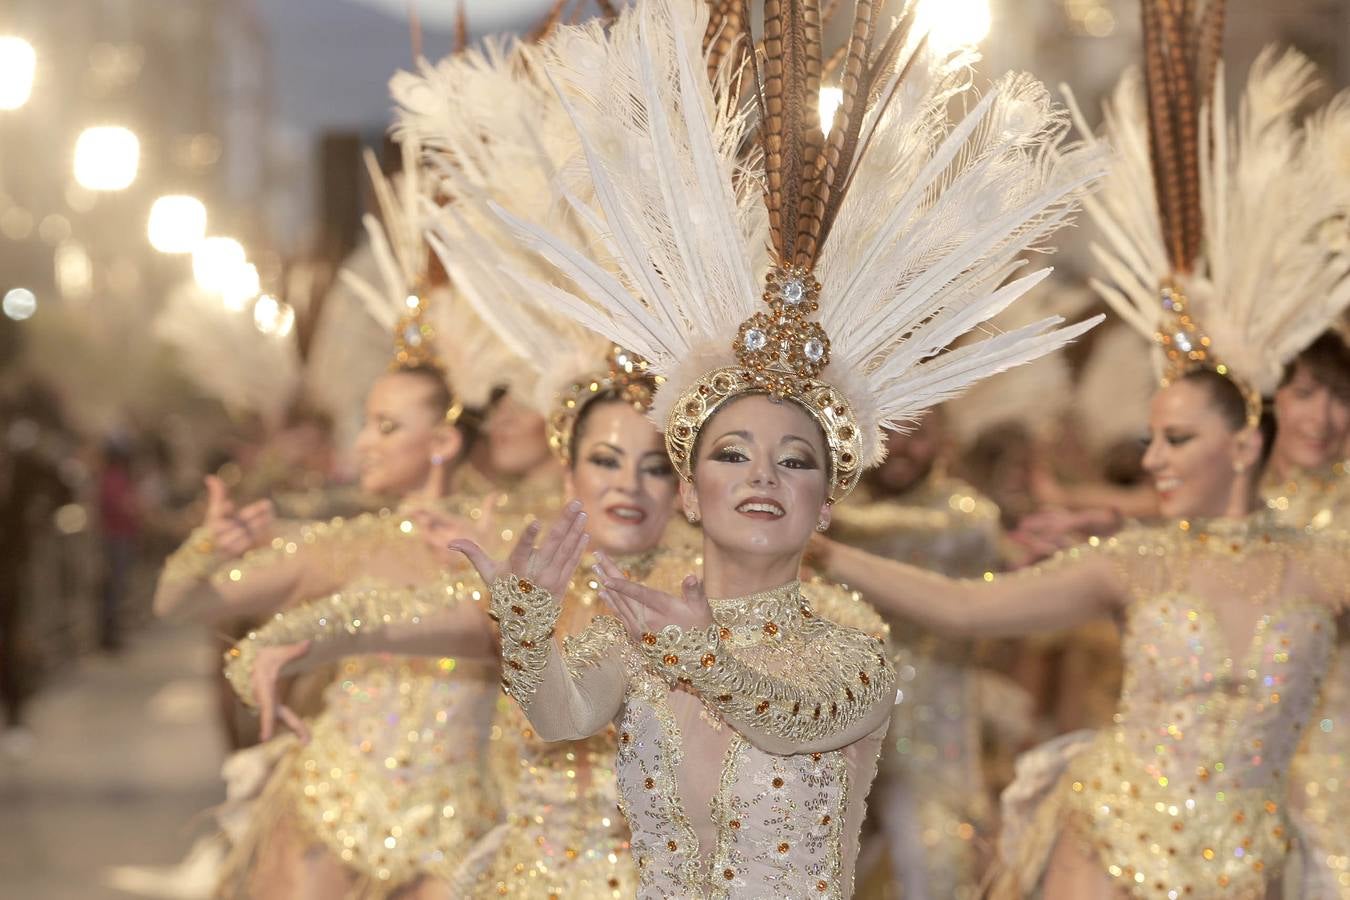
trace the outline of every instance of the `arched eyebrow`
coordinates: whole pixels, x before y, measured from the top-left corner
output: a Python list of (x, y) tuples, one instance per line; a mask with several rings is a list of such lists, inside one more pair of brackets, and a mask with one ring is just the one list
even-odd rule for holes
[(590, 449), (605, 448), (619, 455), (627, 455), (626, 451), (617, 445), (604, 441), (600, 441), (590, 446)]
[(745, 441), (749, 441), (751, 438), (750, 432), (743, 430), (725, 432), (714, 440), (721, 440), (727, 437), (737, 437)]

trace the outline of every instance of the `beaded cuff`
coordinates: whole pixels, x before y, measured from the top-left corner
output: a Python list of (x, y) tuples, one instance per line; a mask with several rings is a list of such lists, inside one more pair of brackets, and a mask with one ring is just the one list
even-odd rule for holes
[(491, 586), (490, 614), (499, 627), (501, 640), (502, 686), (504, 692), (515, 699), (523, 709), (528, 709), (539, 686), (551, 651), (550, 643), (561, 608), (549, 592), (513, 574), (497, 578)]
[(670, 624), (657, 633), (644, 632), (639, 649), (651, 667), (672, 685), (685, 684), (695, 689), (709, 706), (728, 720), (789, 741), (802, 742), (824, 739), (858, 722), (881, 698), (894, 693), (896, 675), (879, 641), (817, 621), (810, 631), (827, 630), (818, 652), (794, 658), (791, 673), (770, 674), (752, 667), (738, 659), (722, 640), (731, 633), (721, 626), (686, 630)]
[(207, 528), (199, 527), (194, 529), (185, 542), (166, 559), (160, 581), (165, 584), (205, 581), (215, 573), (226, 560), (218, 554)]

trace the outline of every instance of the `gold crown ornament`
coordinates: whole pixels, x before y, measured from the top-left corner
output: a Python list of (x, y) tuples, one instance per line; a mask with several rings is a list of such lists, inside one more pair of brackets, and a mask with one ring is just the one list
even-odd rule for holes
[(555, 454), (566, 466), (572, 463), (576, 425), (586, 407), (594, 401), (607, 398), (622, 401), (644, 416), (650, 411), (653, 394), (661, 379), (649, 374), (645, 360), (617, 345), (611, 344), (602, 370), (579, 377), (563, 389), (552, 412), (548, 418), (548, 443)]
[(730, 399), (760, 392), (775, 399), (795, 402), (815, 419), (825, 438), (830, 458), (831, 500), (841, 499), (852, 491), (863, 473), (861, 430), (844, 395), (816, 378), (830, 362), (830, 340), (820, 324), (807, 318), (819, 310), (820, 283), (803, 267), (779, 267), (767, 273), (762, 298), (769, 308), (755, 313), (741, 324), (732, 347), (739, 366), (718, 368), (706, 374), (684, 390), (671, 409), (665, 433), (669, 456), (681, 477), (691, 481), (696, 439), (704, 424)]
[(1165, 386), (1193, 371), (1207, 369), (1227, 378), (1242, 395), (1246, 409), (1246, 420), (1249, 427), (1259, 427), (1263, 408), (1262, 394), (1213, 354), (1211, 339), (1189, 312), (1186, 295), (1175, 282), (1167, 281), (1160, 289), (1161, 316), (1153, 339), (1162, 350), (1163, 360), (1161, 383)]

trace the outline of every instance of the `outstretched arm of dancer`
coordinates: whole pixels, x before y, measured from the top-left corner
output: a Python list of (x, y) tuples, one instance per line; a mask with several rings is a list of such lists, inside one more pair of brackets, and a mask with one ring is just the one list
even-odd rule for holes
[(301, 542), (293, 542), (294, 551), (287, 553), (287, 545), (273, 549), (274, 514), (270, 501), (264, 500), (237, 509), (222, 481), (213, 475), (206, 478), (207, 502), (204, 522), (166, 562), (154, 594), (155, 615), (208, 620), (216, 620), (239, 615), (252, 615), (280, 608), (295, 591), (306, 574), (306, 554), (301, 551)]
[(1128, 600), (1128, 591), (1118, 563), (1110, 554), (1091, 550), (1069, 551), (1044, 564), (1008, 575), (988, 576), (984, 579), (954, 579), (821, 538), (815, 542), (815, 558), (825, 575), (860, 591), (882, 614), (904, 618), (937, 632), (959, 637), (1000, 637), (1071, 628), (1095, 619), (1115, 615)]

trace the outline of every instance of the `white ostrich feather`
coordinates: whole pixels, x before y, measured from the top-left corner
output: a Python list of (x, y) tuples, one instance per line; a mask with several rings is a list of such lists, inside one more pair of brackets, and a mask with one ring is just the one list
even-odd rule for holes
[[(864, 128), (875, 128), (871, 149), (860, 164), (814, 274), (822, 283), (820, 320), (831, 341), (831, 362), (820, 377), (846, 395), (862, 428), (866, 463), (882, 458), (881, 426), (898, 427), (988, 375), (1045, 355), (1096, 323), (1059, 329), (1055, 317), (1002, 334), (985, 323), (1041, 280), (1043, 271), (1003, 284), (1019, 257), (1068, 220), (1082, 191), (1105, 170), (1101, 151), (1060, 148), (1068, 124), (1039, 83), (1022, 74), (1003, 78), (956, 127), (948, 127), (945, 104), (969, 89), (969, 75), (962, 66), (938, 63), (922, 78), (901, 85), (899, 100)], [(722, 101), (708, 81), (699, 48), (705, 14), (700, 4), (650, 0), (626, 11), (609, 31), (572, 29), (543, 56), (581, 143), (594, 199), (569, 197), (588, 234), (580, 243), (536, 221), (502, 210), (518, 237), (566, 275), (571, 287), (521, 279), (581, 323), (644, 356), (668, 383), (658, 391), (652, 417), (662, 426), (678, 393), (714, 367), (736, 365), (732, 344), (740, 323), (762, 309), (763, 277), (770, 263), (760, 169), (737, 159), (754, 123)], [(968, 347), (947, 350), (958, 337), (981, 329), (991, 336)], [(611, 259), (613, 271), (592, 261)]]
[(289, 405), (296, 399), (301, 384), (302, 366), (294, 335), (266, 335), (256, 327), (251, 309), (230, 310), (217, 295), (205, 292), (189, 281), (172, 290), (151, 328), (155, 338), (174, 350), (177, 367), (203, 392), (220, 400), (233, 414), (255, 413), (272, 424), (280, 423)]
[[(517, 43), (489, 43), (483, 51), (467, 50), (433, 65), (423, 64), (417, 73), (400, 73), (390, 85), (400, 105), (397, 131), (415, 135), (429, 147), (425, 162), (452, 201), (442, 206), (427, 204), (428, 239), (461, 295), (519, 359), (512, 385), (520, 399), (545, 414), (552, 413), (557, 394), (575, 379), (600, 369), (610, 342), (553, 309), (515, 279), (526, 275), (543, 283), (561, 282), (561, 274), (514, 239), (492, 209), (493, 204), (580, 240), (573, 214), (553, 186), (567, 160), (580, 149), (555, 92), (544, 79), (534, 48)], [(435, 96), (434, 108), (426, 99)]]
[[(1252, 66), (1236, 119), (1227, 120), (1222, 71), (1217, 74), (1213, 99), (1200, 118), (1200, 172), (1204, 243), (1194, 273), (1182, 283), (1192, 316), (1211, 339), (1213, 355), (1267, 396), (1279, 383), (1285, 366), (1350, 305), (1350, 262), (1320, 237), (1341, 227), (1350, 208), (1350, 179), (1344, 169), (1350, 134), (1350, 98), (1342, 95), (1304, 123), (1295, 114), (1318, 85), (1314, 66), (1299, 53), (1266, 48)], [(1125, 75), (1105, 109), (1103, 134), (1117, 150), (1117, 163), (1100, 192), (1084, 204), (1102, 236), (1092, 249), (1105, 275), (1092, 284), (1127, 324), (1152, 341), (1163, 319), (1159, 285), (1173, 275), (1165, 251), (1149, 159), (1147, 113), (1140, 76), (1132, 71)], [(1074, 111), (1080, 130), (1089, 133), (1080, 112)]]
[[(1047, 438), (1070, 410), (1074, 399), (1073, 380), (1068, 363), (1062, 354), (1049, 354), (1029, 363), (993, 376), (977, 384), (944, 406), (947, 421), (959, 443), (969, 445), (988, 429), (1013, 421), (1021, 423), (1035, 436)], [(1070, 319), (1082, 317), (1095, 299), (1088, 289), (1066, 287), (1047, 280), (991, 323), (1000, 330), (1012, 331), (1051, 317)]]
[(498, 382), (486, 373), (512, 372), (516, 358), (457, 293), (444, 288), (427, 291), (429, 256), (425, 234), (427, 210), (434, 208), (435, 183), (421, 167), (421, 147), (417, 133), (409, 132), (402, 137), (402, 169), (397, 180), (386, 178), (373, 155), (367, 150), (365, 160), (381, 216), (366, 215), (363, 220), (380, 283), (375, 284), (353, 269), (343, 269), (339, 274), (340, 281), (361, 299), (370, 316), (393, 337), (410, 311), (408, 297), (420, 293), (433, 328), (436, 356), (445, 369), (454, 392), (468, 406), (485, 406)]

